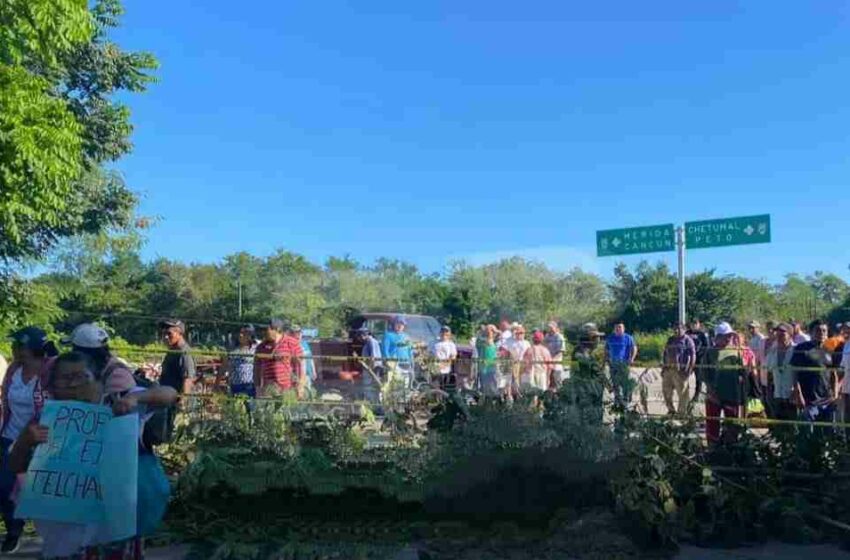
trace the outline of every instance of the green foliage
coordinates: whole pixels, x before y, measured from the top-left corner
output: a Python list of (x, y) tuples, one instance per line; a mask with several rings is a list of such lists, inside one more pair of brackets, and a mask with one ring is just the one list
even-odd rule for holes
[(25, 68), (0, 64), (0, 189), (4, 193), (0, 203), (0, 260), (41, 254), (45, 248), (54, 242), (57, 236), (68, 228), (67, 221), (74, 219), (67, 211), (67, 200), (71, 197), (73, 184), (82, 171), (81, 142), (81, 128), (65, 103), (49, 94), (51, 84), (46, 80), (29, 72)]
[(29, 324), (42, 325), (49, 331), (51, 326), (64, 314), (59, 306), (59, 299), (56, 291), (41, 284), (27, 282), (12, 275), (0, 275), (0, 301), (5, 302), (0, 307), (0, 332), (4, 339), (0, 344), (0, 352), (10, 356), (5, 334), (13, 330)]
[(677, 284), (675, 276), (669, 270), (666, 264), (660, 263), (653, 267), (644, 261), (639, 264), (633, 274), (624, 264), (619, 264), (614, 271), (617, 282), (611, 286), (618, 309), (618, 316), (631, 330), (653, 332), (669, 328), (676, 319), (677, 311)]
[[(269, 402), (248, 417), (242, 399), (223, 400), (178, 431), (178, 438), (166, 451), (169, 464), (184, 465), (170, 526), (193, 538), (245, 542), (299, 541), (299, 535), (333, 538), (334, 522), (346, 527), (353, 542), (375, 542), (375, 535), (362, 528), (394, 525), (394, 542), (422, 541), (425, 534), (444, 538), (453, 531), (469, 534), (465, 521), (495, 527), (500, 534), (522, 532), (517, 523), (509, 529), (499, 519), (521, 520), (536, 528), (550, 526), (547, 534), (536, 533), (535, 542), (548, 541), (547, 552), (571, 550), (561, 531), (567, 531), (574, 546), (577, 532), (589, 528), (576, 518), (589, 512), (610, 511), (621, 521), (620, 540), (595, 557), (613, 557), (635, 549), (623, 535), (645, 548), (670, 547), (685, 539), (704, 545), (730, 546), (770, 537), (809, 543), (824, 538), (818, 518), (846, 519), (850, 507), (838, 497), (850, 490), (848, 445), (841, 433), (778, 426), (765, 435), (743, 432), (722, 447), (707, 448), (694, 420), (659, 421), (613, 411), (616, 429), (584, 414), (581, 394), (595, 391), (596, 380), (575, 377), (541, 400), (525, 398), (508, 405), (488, 400), (471, 406), (461, 399), (449, 399), (436, 409), (428, 433), (391, 448), (368, 448), (361, 423), (345, 424), (334, 420), (294, 421), (294, 402)], [(433, 532), (412, 528), (418, 523)], [(464, 544), (480, 551), (482, 544)], [(263, 523), (254, 521), (261, 510)], [(612, 531), (610, 518), (604, 525)]]
[(87, 9), (87, 0), (4, 0), (0, 5), (0, 64), (22, 64), (29, 60), (48, 67), (53, 66), (61, 55), (89, 39), (93, 30), (92, 18)]
[[(122, 12), (119, 0), (96, 0), (90, 7), (86, 0), (6, 0), (0, 4), (0, 192), (0, 256), (2, 281), (9, 285), (22, 282), (13, 274), (34, 261), (43, 260), (54, 247), (74, 238), (102, 240), (114, 235), (132, 240), (137, 229), (132, 215), (137, 199), (116, 172), (103, 169), (102, 164), (116, 159), (130, 150), (129, 110), (113, 98), (120, 91), (142, 91), (151, 80), (150, 73), (157, 63), (148, 53), (126, 53), (106, 38)], [(21, 298), (0, 300), (0, 314), (5, 325), (26, 322), (44, 324), (44, 314), (24, 315), (28, 305), (13, 307)], [(38, 285), (39, 299), (52, 301), (65, 297), (74, 282), (68, 282), (45, 298), (48, 281)]]
[[(84, 320), (99, 319), (108, 321), (121, 335), (134, 344), (146, 344), (156, 339), (155, 316), (180, 316), (189, 322), (193, 345), (223, 346), (242, 321), (261, 323), (276, 315), (307, 327), (319, 327), (321, 337), (338, 336), (352, 314), (362, 311), (381, 311), (431, 314), (451, 325), (458, 341), (465, 343), (481, 322), (498, 322), (503, 316), (525, 322), (528, 329), (541, 328), (553, 317), (561, 323), (568, 338), (575, 342), (580, 324), (590, 321), (601, 323), (615, 315), (614, 306), (626, 310), (627, 330), (640, 335), (641, 361), (659, 360), (665, 337), (643, 337), (648, 333), (667, 333), (676, 313), (676, 293), (672, 274), (663, 267), (638, 266), (633, 272), (622, 267), (608, 295), (606, 285), (599, 277), (576, 270), (559, 274), (540, 264), (516, 259), (477, 268), (459, 264), (445, 277), (423, 274), (414, 267), (395, 261), (382, 261), (366, 267), (349, 258), (330, 259), (321, 267), (292, 252), (280, 250), (265, 259), (239, 252), (216, 264), (187, 264), (161, 259), (146, 263), (138, 256), (139, 232), (129, 229), (120, 235), (84, 237), (63, 245), (53, 262), (54, 272), (41, 276), (39, 282), (54, 289), (68, 318), (56, 327), (63, 331)], [(786, 303), (794, 300), (785, 288), (737, 277), (719, 277), (709, 270), (689, 277), (689, 316), (701, 318), (708, 326), (727, 319), (740, 328), (749, 320), (782, 319), (791, 314)], [(242, 291), (243, 317), (238, 317), (239, 285)], [(808, 280), (798, 280), (807, 286), (818, 277), (817, 273)]]
[(644, 544), (657, 546), (670, 544), (686, 537), (702, 544), (733, 546), (770, 537), (796, 542), (814, 542), (824, 537), (817, 521), (824, 518), (845, 519), (850, 511), (841, 501), (829, 497), (843, 495), (847, 487), (848, 447), (843, 435), (834, 431), (778, 426), (763, 436), (742, 430), (736, 440), (721, 447), (705, 448), (693, 421), (678, 423), (633, 419), (627, 428), (640, 436), (629, 440), (625, 446), (629, 467), (612, 482), (617, 507), (630, 534)]
[(639, 350), (637, 360), (640, 362), (650, 362), (659, 363), (662, 359), (664, 349), (668, 339), (672, 333), (670, 332), (664, 332), (652, 334), (639, 334), (635, 335), (635, 341)]
[(600, 277), (575, 269), (565, 274), (554, 272), (541, 263), (512, 258), (493, 264), (474, 268), (463, 263), (455, 263), (446, 280), (447, 288), (444, 310), (456, 332), (472, 334), (481, 323), (496, 323), (503, 317), (523, 322), (530, 328), (542, 327), (550, 320), (556, 320), (569, 327), (576, 326), (591, 320), (599, 321), (599, 316), (606, 317), (609, 313), (605, 286)]

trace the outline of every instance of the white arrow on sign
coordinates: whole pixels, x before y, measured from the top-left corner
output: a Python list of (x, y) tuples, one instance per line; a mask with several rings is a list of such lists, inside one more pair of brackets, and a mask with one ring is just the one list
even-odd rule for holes
[(613, 244), (615, 248), (618, 248), (620, 246), (621, 242), (619, 239), (620, 238), (614, 238), (613, 242), (612, 240), (612, 246)]

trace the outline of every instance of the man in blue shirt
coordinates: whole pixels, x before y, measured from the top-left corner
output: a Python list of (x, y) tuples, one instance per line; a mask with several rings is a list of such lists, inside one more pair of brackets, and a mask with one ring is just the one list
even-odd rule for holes
[(626, 333), (624, 323), (621, 321), (614, 324), (614, 332), (606, 339), (605, 350), (605, 361), (609, 367), (615, 404), (619, 408), (625, 408), (630, 403), (635, 384), (630, 375), (630, 367), (634, 362), (638, 352), (637, 346), (632, 336)]
[(394, 318), (392, 322), (392, 330), (385, 333), (382, 346), (382, 356), (387, 362), (387, 368), (394, 369), (403, 377), (406, 389), (411, 387), (413, 380), (413, 374), (414, 354), (412, 342), (408, 336), (404, 331), (406, 327), (407, 322), (404, 316), (399, 315)]

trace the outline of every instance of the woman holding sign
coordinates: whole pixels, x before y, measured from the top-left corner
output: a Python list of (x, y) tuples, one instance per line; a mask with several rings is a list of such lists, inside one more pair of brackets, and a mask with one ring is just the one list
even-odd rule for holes
[(16, 480), (16, 474), (8, 468), (9, 449), (29, 423), (37, 417), (43, 405), (45, 395), (43, 389), (50, 367), (58, 352), (43, 330), (33, 327), (28, 327), (13, 333), (10, 337), (12, 341), (13, 362), (7, 369), (7, 373), (2, 382), (2, 417), (0, 417), (0, 446), (2, 450), (2, 469), (0, 469), (0, 506), (7, 533), (0, 549), (0, 553), (7, 554), (17, 551), (24, 524), (24, 520), (14, 518), (15, 506), (11, 496)]
[[(104, 542), (99, 535), (105, 534), (101, 525), (74, 523), (46, 520), (36, 520), (36, 527), (43, 540), (42, 558), (50, 558), (127, 560), (142, 558), (142, 540), (137, 530), (136, 536), (116, 542)], [(52, 398), (61, 401), (74, 401), (98, 405), (105, 401), (104, 388), (91, 370), (87, 357), (80, 353), (72, 352), (64, 354), (57, 359), (47, 384), (47, 388)], [(123, 395), (111, 398), (113, 414), (117, 416), (139, 412), (140, 424), (144, 423), (147, 407), (172, 406), (178, 398), (173, 388), (160, 386), (148, 389), (135, 388)], [(36, 447), (50, 441), (50, 429), (46, 426), (32, 423), (23, 432), (10, 453), (9, 467), (16, 472), (27, 472)], [(150, 453), (143, 449), (140, 442), (132, 447), (134, 453)], [(139, 503), (145, 503), (140, 490)], [(140, 517), (145, 517), (145, 512), (139, 512)], [(163, 513), (165, 504), (159, 504)], [(81, 421), (80, 425), (87, 425)]]

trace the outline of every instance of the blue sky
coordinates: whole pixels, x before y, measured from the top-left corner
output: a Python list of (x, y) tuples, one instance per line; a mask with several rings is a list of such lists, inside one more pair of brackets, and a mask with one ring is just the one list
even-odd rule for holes
[(115, 38), (126, 48), (151, 50), (161, 61), (160, 80), (147, 94), (128, 98), (136, 128), (134, 153), (118, 164), (132, 187), (143, 194), (142, 213), (162, 218), (150, 235), (144, 254), (206, 263), (243, 249), (264, 256), (280, 246), (321, 262), (328, 256), (348, 254), (367, 263), (380, 256), (408, 259), (427, 271), (441, 271), (449, 259), (464, 258), (477, 264), (513, 254), (536, 257), (561, 270), (577, 264), (608, 276), (616, 260), (595, 258), (595, 230), (762, 213), (772, 214), (773, 244), (689, 252), (689, 269), (708, 268), (776, 281), (788, 272), (833, 271), (847, 278), (850, 253), (846, 250), (850, 168), (850, 4), (843, 2), (584, 2), (540, 1), (304, 2), (196, 0), (125, 0), (127, 15)]

